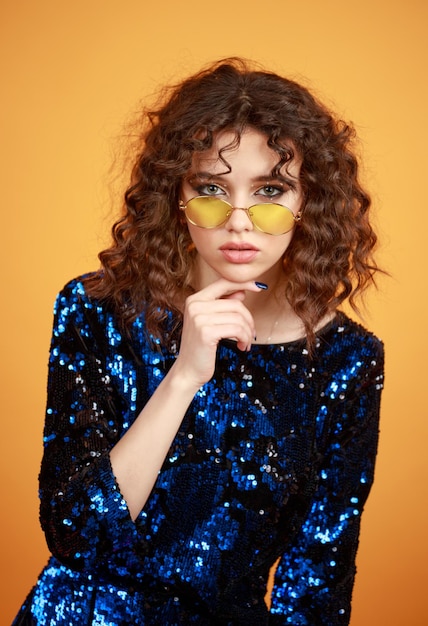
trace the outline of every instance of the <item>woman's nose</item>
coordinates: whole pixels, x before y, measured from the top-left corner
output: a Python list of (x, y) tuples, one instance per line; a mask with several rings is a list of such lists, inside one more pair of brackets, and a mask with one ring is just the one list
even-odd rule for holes
[(225, 224), (225, 228), (230, 231), (242, 232), (246, 230), (250, 231), (254, 228), (247, 209), (239, 207), (234, 207), (231, 212)]

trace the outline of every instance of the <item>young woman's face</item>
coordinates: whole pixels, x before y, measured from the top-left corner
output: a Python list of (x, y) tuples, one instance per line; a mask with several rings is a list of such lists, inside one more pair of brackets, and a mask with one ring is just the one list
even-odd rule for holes
[(218, 156), (220, 151), (233, 141), (234, 133), (224, 132), (218, 135), (210, 150), (195, 154), (189, 174), (183, 182), (181, 192), (181, 200), (184, 206), (195, 196), (213, 196), (227, 201), (234, 209), (222, 224), (213, 228), (204, 228), (193, 224), (188, 220), (188, 229), (198, 254), (198, 288), (202, 288), (221, 277), (237, 282), (252, 280), (260, 280), (271, 285), (282, 278), (282, 257), (292, 238), (295, 225), (291, 218), (291, 230), (283, 234), (275, 235), (265, 233), (255, 227), (245, 209), (259, 203), (275, 203), (289, 208), (294, 216), (298, 214), (302, 204), (302, 194), (299, 182), (300, 161), (297, 156), (282, 169), (279, 176), (272, 177), (272, 172), (278, 162), (278, 154), (267, 146), (267, 137), (254, 129), (248, 129), (241, 137), (240, 146), (222, 151), (222, 157), (230, 165), (230, 172)]

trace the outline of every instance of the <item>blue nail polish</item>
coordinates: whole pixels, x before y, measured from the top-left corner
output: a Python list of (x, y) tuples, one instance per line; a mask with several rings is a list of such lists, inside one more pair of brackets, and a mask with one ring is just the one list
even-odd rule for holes
[(255, 285), (259, 288), (264, 290), (268, 289), (268, 285), (264, 283), (255, 281)]

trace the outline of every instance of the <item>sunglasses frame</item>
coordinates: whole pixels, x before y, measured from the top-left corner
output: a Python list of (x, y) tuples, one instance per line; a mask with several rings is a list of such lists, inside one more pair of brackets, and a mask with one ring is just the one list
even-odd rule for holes
[[(266, 203), (257, 203), (246, 208), (234, 207), (227, 200), (213, 196), (195, 196), (187, 201), (186, 204), (181, 200), (179, 202), (179, 209), (185, 213), (187, 219), (192, 225), (209, 230), (212, 229), (217, 228), (227, 222), (234, 210), (241, 210), (245, 211), (248, 217), (255, 228), (262, 233), (277, 236), (290, 232), (301, 219), (302, 215), (300, 211), (296, 214), (287, 206), (272, 202)], [(202, 226), (191, 219), (189, 217), (186, 210), (189, 203), (194, 200), (201, 199), (204, 198), (213, 199), (229, 207), (228, 211), (226, 212), (224, 220), (217, 224), (212, 226)], [(255, 207), (262, 206), (268, 206), (272, 205), (280, 207), (284, 209), (290, 213), (293, 219), (292, 225), (286, 230), (279, 233), (270, 233), (262, 229), (254, 222), (251, 210)]]

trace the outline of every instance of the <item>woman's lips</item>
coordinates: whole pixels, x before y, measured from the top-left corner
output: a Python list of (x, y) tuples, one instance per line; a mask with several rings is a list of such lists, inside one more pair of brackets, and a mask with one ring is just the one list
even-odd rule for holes
[(219, 248), (226, 260), (232, 263), (247, 263), (253, 260), (259, 251), (259, 249), (254, 246), (250, 244), (242, 243), (226, 243)]

